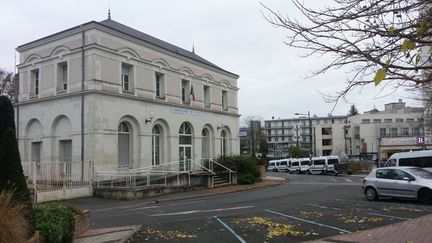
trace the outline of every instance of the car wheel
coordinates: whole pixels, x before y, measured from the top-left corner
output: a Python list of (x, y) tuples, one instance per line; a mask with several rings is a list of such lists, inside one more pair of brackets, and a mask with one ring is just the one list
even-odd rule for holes
[(352, 175), (352, 171), (350, 169), (347, 173), (348, 175)]
[(312, 174), (311, 170), (308, 170), (308, 174), (311, 175)]
[(336, 172), (334, 172), (334, 176), (337, 176), (339, 174)]
[(368, 201), (374, 201), (378, 199), (378, 195), (376, 190), (372, 187), (367, 187), (369, 188), (366, 188), (365, 192), (365, 196)]
[(421, 203), (428, 204), (432, 203), (432, 190), (425, 188), (420, 190), (418, 195), (418, 199)]

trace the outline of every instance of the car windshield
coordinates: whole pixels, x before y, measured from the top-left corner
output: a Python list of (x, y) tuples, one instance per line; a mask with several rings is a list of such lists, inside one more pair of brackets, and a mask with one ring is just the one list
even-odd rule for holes
[(301, 165), (309, 165), (309, 161), (303, 161), (302, 160)]
[(432, 172), (425, 170), (421, 168), (407, 168), (409, 169), (405, 169), (409, 172), (418, 177), (425, 179), (432, 179)]

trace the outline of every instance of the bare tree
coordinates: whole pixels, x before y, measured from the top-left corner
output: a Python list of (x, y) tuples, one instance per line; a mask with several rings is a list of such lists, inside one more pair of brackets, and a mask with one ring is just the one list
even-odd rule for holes
[(353, 72), (342, 89), (333, 94), (324, 94), (325, 100), (336, 104), (348, 94), (352, 89), (373, 83), (380, 86), (381, 92), (386, 86), (396, 91), (399, 87), (414, 89), (420, 89), (422, 85), (432, 83), (432, 56), (432, 1), (428, 0), (336, 0), (325, 2), (331, 6), (321, 9), (308, 8), (301, 0), (291, 0), (304, 19), (300, 20), (294, 19), (262, 4), (264, 9), (263, 14), (267, 21), (273, 25), (282, 28), (288, 32), (286, 44), (292, 47), (303, 49), (307, 51), (306, 57), (313, 55), (327, 55), (333, 58), (331, 62), (313, 72), (312, 76), (322, 74), (332, 69), (336, 69), (347, 66), (351, 68)]
[(8, 97), (11, 101), (15, 101), (16, 99), (17, 90), (18, 86), (18, 75), (15, 75), (11, 72), (9, 72), (3, 69), (0, 69), (0, 95), (4, 95)]

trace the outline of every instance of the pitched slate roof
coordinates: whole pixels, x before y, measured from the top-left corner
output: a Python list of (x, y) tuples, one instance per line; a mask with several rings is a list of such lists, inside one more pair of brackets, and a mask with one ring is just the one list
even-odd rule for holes
[(184, 49), (164, 41), (144, 33), (125, 25), (108, 18), (108, 19), (99, 22), (93, 21), (88, 22), (65, 30), (42, 38), (19, 46), (18, 45), (17, 50), (23, 47), (28, 45), (57, 35), (63, 33), (94, 23), (94, 24), (98, 24), (110, 29), (132, 37), (148, 43), (168, 51), (187, 58), (209, 66), (232, 75), (238, 78), (238, 75), (223, 69), (207, 60), (197, 55), (193, 52)]
[(130, 36), (136, 38), (140, 40), (156, 46), (174, 53), (191, 59), (207, 65), (223, 71), (228, 72), (218, 66), (199, 56), (194, 53), (164, 41), (137, 30), (125, 25), (115, 21), (111, 19), (107, 19), (99, 22), (99, 23), (104, 26), (114, 30)]

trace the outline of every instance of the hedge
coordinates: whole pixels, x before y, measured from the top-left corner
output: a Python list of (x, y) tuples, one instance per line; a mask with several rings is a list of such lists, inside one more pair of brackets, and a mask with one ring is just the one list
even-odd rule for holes
[(43, 237), (46, 243), (53, 243), (72, 242), (74, 233), (75, 223), (75, 215), (80, 214), (79, 210), (72, 207), (63, 205), (55, 204), (48, 204), (46, 205), (38, 205), (34, 207), (34, 210), (36, 218), (36, 228), (40, 233)]
[(222, 156), (217, 159), (217, 163), (218, 162), (227, 167), (237, 172), (237, 184), (252, 184), (256, 182), (260, 181), (260, 172), (257, 168), (257, 160), (253, 158), (249, 157), (239, 156)]

